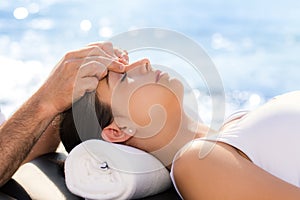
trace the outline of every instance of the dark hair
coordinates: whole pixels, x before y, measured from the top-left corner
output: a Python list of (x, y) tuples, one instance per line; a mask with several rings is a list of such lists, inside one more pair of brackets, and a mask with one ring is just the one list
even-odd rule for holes
[(60, 127), (60, 137), (63, 144), (67, 152), (70, 152), (72, 149), (83, 141), (90, 139), (101, 139), (101, 133), (102, 129), (112, 123), (113, 117), (111, 107), (107, 104), (99, 100), (98, 96), (95, 92), (91, 92), (86, 94), (79, 100), (72, 105), (72, 107), (62, 113)]

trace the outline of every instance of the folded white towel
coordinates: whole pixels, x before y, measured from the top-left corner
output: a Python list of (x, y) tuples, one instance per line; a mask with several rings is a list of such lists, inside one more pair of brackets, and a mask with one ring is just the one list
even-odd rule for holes
[(161, 162), (151, 155), (145, 152), (135, 148), (123, 145), (110, 143), (100, 140), (88, 140), (75, 147), (68, 156), (65, 163), (65, 167), (66, 185), (70, 191), (79, 196), (89, 199), (134, 199), (148, 196), (159, 193), (170, 187), (171, 181), (168, 170), (163, 166)]

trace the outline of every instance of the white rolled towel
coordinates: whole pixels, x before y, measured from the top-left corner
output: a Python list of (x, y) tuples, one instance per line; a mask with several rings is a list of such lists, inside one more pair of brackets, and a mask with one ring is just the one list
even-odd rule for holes
[(123, 145), (110, 143), (100, 140), (88, 140), (75, 147), (68, 156), (65, 163), (65, 172), (66, 184), (69, 190), (73, 193), (84, 198), (96, 200), (105, 199), (134, 199), (141, 198), (159, 193), (169, 188), (171, 184), (171, 180), (168, 170), (164, 167), (160, 161), (153, 156), (145, 152), (135, 148)]

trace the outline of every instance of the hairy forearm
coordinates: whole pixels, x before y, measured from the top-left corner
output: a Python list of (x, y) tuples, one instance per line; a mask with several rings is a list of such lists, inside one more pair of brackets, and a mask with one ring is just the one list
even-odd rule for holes
[(51, 152), (55, 152), (59, 146), (60, 140), (59, 130), (60, 116), (58, 116), (52, 121), (43, 133), (39, 139), (35, 144), (31, 150), (29, 154), (23, 162), (24, 163), (28, 162), (40, 156)]
[(17, 112), (0, 127), (0, 150), (1, 154), (0, 165), (0, 186), (4, 184), (11, 177), (21, 164), (28, 154), (33, 146), (51, 121), (55, 117), (55, 113), (51, 113), (47, 111), (46, 107), (41, 103), (38, 96), (35, 95), (27, 101)]

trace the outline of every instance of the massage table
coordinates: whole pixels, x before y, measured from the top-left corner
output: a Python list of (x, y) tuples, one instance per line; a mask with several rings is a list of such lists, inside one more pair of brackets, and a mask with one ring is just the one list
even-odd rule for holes
[[(5, 185), (0, 188), (0, 200), (10, 199), (27, 200), (27, 199), (48, 200), (61, 200), (65, 199), (70, 200), (84, 199), (71, 193), (66, 186), (64, 175), (63, 163), (66, 158), (66, 154), (60, 152), (56, 152), (41, 156), (30, 162), (23, 165), (19, 169), (12, 178)], [(180, 199), (175, 190), (173, 186), (171, 188), (165, 191), (155, 195), (143, 198), (143, 200), (175, 200)]]

